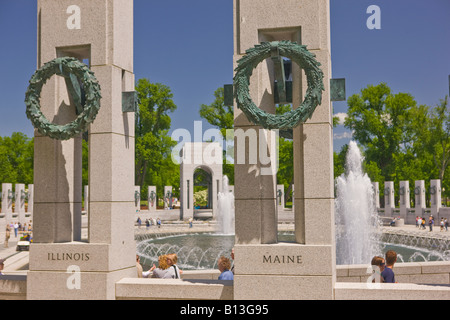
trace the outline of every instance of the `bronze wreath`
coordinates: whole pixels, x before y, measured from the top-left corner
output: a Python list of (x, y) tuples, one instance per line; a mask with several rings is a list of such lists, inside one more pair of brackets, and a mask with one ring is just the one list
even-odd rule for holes
[[(75, 58), (69, 57), (58, 58), (46, 63), (39, 69), (34, 74), (29, 82), (30, 84), (27, 90), (25, 99), (26, 109), (26, 115), (31, 121), (33, 125), (41, 134), (57, 140), (67, 140), (87, 130), (90, 123), (94, 121), (99, 110), (101, 97), (100, 86), (93, 72), (86, 65)], [(55, 74), (68, 78), (71, 74), (80, 79), (84, 87), (86, 100), (82, 111), (74, 121), (64, 125), (56, 125), (50, 122), (43, 114), (40, 109), (40, 96), (43, 85)]]
[[(324, 91), (323, 78), (324, 76), (322, 71), (319, 67), (321, 64), (315, 59), (315, 55), (308, 51), (304, 45), (300, 45), (294, 42), (286, 41), (275, 41), (273, 42), (264, 42), (246, 51), (245, 56), (239, 60), (234, 79), (234, 96), (237, 102), (237, 107), (242, 110), (247, 117), (249, 121), (266, 129), (291, 129), (306, 121), (311, 118), (317, 106), (321, 104), (322, 98), (322, 91)], [(251, 99), (249, 91), (250, 78), (255, 67), (265, 59), (270, 57), (272, 52), (278, 49), (279, 54), (290, 59), (298, 64), (305, 72), (307, 79), (308, 86), (305, 98), (301, 105), (296, 109), (281, 115), (270, 114), (257, 107)]]

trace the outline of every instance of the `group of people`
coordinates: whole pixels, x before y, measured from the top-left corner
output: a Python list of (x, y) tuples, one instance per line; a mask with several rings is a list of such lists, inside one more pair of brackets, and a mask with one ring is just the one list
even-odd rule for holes
[[(178, 258), (176, 254), (172, 253), (159, 256), (158, 261), (158, 268), (155, 264), (147, 271), (143, 271), (142, 265), (140, 263), (140, 259), (139, 255), (136, 255), (136, 263), (138, 271), (138, 278), (149, 278), (176, 279), (180, 279), (183, 272), (177, 265)], [(218, 268), (221, 273), (217, 280), (234, 280), (234, 266), (232, 266), (231, 260), (225, 256), (221, 256), (218, 260)], [(231, 253), (231, 257), (234, 261), (234, 249), (232, 249)]]
[[(426, 223), (427, 225), (426, 219), (425, 217), (421, 217), (417, 216), (416, 219), (416, 226), (417, 228), (425, 230), (426, 228)], [(441, 217), (440, 224), (440, 231), (448, 231), (448, 227), (449, 223), (447, 218)], [(434, 223), (435, 224), (433, 215), (430, 215), (428, 219), (429, 232), (433, 230)]]
[[(159, 217), (156, 219), (152, 218), (148, 219), (145, 220), (145, 224), (147, 229), (151, 228), (150, 227), (150, 226), (155, 225), (159, 228), (161, 227), (161, 219)], [(139, 216), (136, 222), (138, 227), (140, 228), (142, 225), (142, 221), (140, 217)]]
[(159, 256), (158, 267), (154, 264), (148, 271), (144, 271), (140, 263), (140, 259), (138, 255), (136, 255), (137, 264), (138, 272), (138, 277), (142, 278), (146, 278), (150, 277), (154, 278), (173, 279), (180, 279), (182, 272), (177, 265), (178, 256), (174, 253), (172, 254), (167, 254)]
[(23, 225), (19, 222), (14, 222), (16, 223), (10, 222), (12, 223), (6, 224), (4, 247), (7, 248), (9, 247), (9, 240), (11, 236), (11, 232), (14, 231), (15, 238), (17, 238), (20, 232), (25, 232), (31, 233), (32, 229), (32, 227), (31, 222), (27, 224), (25, 222)]
[[(397, 260), (397, 253), (392, 250), (388, 250), (385, 255), (385, 258), (378, 256), (373, 257), (371, 264), (374, 268), (378, 267), (379, 272), (378, 274), (380, 282), (387, 283), (396, 283), (395, 276), (393, 269), (395, 264)], [(374, 278), (373, 282), (376, 282)]]

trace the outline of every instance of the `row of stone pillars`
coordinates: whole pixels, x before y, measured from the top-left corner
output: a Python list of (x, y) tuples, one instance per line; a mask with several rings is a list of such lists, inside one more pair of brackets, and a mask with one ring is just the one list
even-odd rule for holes
[[(373, 182), (375, 207), (380, 210), (380, 196), (385, 196), (384, 197), (384, 216), (389, 217), (399, 216), (400, 218), (405, 219), (405, 223), (414, 223), (416, 215), (417, 216), (423, 217), (427, 208), (426, 197), (427, 192), (424, 179), (415, 181), (414, 189), (410, 188), (409, 181), (400, 181), (398, 190), (399, 198), (399, 214), (395, 214), (397, 213), (395, 201), (395, 189), (394, 182), (390, 181), (385, 181), (383, 193), (384, 194), (380, 195), (379, 182)], [(429, 214), (437, 217), (442, 206), (442, 198), (441, 179), (434, 179), (430, 181), (430, 187), (428, 191), (430, 198)], [(411, 211), (411, 197), (414, 197), (414, 215), (409, 214)]]

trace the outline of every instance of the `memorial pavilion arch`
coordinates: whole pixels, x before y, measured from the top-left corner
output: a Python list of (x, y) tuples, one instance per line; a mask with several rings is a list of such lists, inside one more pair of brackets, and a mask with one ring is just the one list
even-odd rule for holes
[[(204, 219), (213, 218), (217, 212), (217, 202), (218, 192), (221, 192), (222, 184), (222, 149), (219, 143), (211, 143), (195, 142), (193, 143), (187, 143), (183, 146), (181, 154), (180, 173), (180, 198), (181, 204), (180, 219), (185, 220), (190, 218), (199, 219)], [(194, 201), (194, 192), (206, 188), (207, 191), (206, 204), (196, 208)], [(208, 161), (212, 158), (207, 156), (212, 154), (221, 155), (216, 161)]]

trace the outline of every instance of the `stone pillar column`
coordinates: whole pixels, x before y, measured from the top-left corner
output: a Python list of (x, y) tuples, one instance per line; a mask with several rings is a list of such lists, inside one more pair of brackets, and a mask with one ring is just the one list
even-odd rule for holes
[(19, 222), (23, 225), (25, 222), (26, 224), (25, 209), (26, 194), (25, 191), (25, 184), (15, 184), (15, 215), (17, 215), (18, 221)]
[(32, 216), (34, 204), (34, 184), (29, 184), (28, 187), (28, 207), (27, 212), (30, 216), (31, 221), (32, 220)]
[(414, 190), (415, 196), (415, 213), (420, 217), (424, 217), (425, 215), (426, 203), (425, 182), (424, 180), (418, 180), (420, 181), (415, 181), (415, 192)]
[(148, 198), (147, 196), (148, 202), (148, 208), (149, 212), (156, 212), (158, 200), (156, 190), (156, 186), (148, 186)]
[(2, 183), (2, 216), (3, 214), (6, 220), (8, 224), (12, 222), (12, 215), (13, 211), (12, 208), (14, 195), (12, 185), (11, 183)]
[(395, 203), (395, 199), (394, 194), (395, 196), (394, 182), (390, 181), (385, 181), (384, 194), (384, 198), (385, 202), (384, 206), (385, 210), (385, 216), (389, 217), (393, 217), (394, 215)]
[(285, 208), (285, 200), (284, 185), (277, 185), (277, 201), (278, 209), (279, 211), (283, 211)]
[(140, 211), (140, 205), (141, 197), (140, 186), (135, 186), (134, 188), (134, 193), (133, 191), (134, 198), (135, 212), (137, 215)]
[(415, 222), (415, 216), (409, 214), (410, 204), (410, 196), (409, 181), (400, 181), (400, 186), (399, 190), (400, 200), (399, 207), (400, 205), (400, 219), (404, 219), (405, 223), (410, 224), (416, 223)]
[(430, 200), (431, 216), (432, 214), (435, 220), (435, 226), (438, 225), (440, 217), (439, 216), (439, 211), (442, 206), (442, 199), (441, 180), (439, 179), (433, 179), (435, 180), (430, 180)]
[[(27, 278), (27, 299), (115, 299), (114, 285), (120, 278), (137, 276), (134, 234), (133, 196), (134, 178), (134, 113), (122, 111), (122, 91), (134, 91), (133, 56), (133, 1), (127, 0), (101, 1), (79, 0), (38, 0), (37, 6), (38, 30), (38, 67), (58, 56), (72, 56), (88, 63), (101, 87), (101, 108), (89, 130), (89, 172), (88, 237), (87, 242), (79, 242), (81, 232), (81, 136), (65, 141), (57, 141), (35, 134), (35, 162), (34, 179), (36, 188), (34, 214), (34, 242), (30, 249), (30, 267)], [(75, 119), (75, 108), (70, 102), (63, 80), (53, 76), (42, 90), (41, 107), (54, 123), (64, 124)]]
[[(276, 174), (263, 176), (262, 171), (268, 167), (261, 162), (239, 164), (240, 156), (252, 156), (252, 147), (267, 139), (257, 126), (249, 122), (241, 111), (235, 106), (235, 204), (236, 228), (234, 298), (242, 299), (333, 299), (335, 275), (334, 196), (332, 126), (332, 109), (329, 93), (329, 84), (331, 76), (330, 45), (329, 1), (285, 0), (274, 1), (270, 0), (234, 0), (235, 43), (234, 64), (250, 48), (263, 41), (291, 40), (306, 45), (320, 63), (324, 76), (325, 91), (322, 97), (322, 104), (317, 107), (312, 119), (294, 129), (294, 181), (296, 189), (294, 199), (296, 243), (278, 243), (277, 234)], [(254, 68), (250, 83), (253, 103), (267, 112), (275, 113), (273, 92), (274, 78), (272, 63), (270, 59)], [(293, 105), (296, 109), (302, 102), (307, 85), (306, 79), (299, 67), (293, 62)], [(248, 142), (239, 141), (239, 135), (247, 137)], [(258, 149), (256, 155), (265, 150)], [(274, 169), (276, 163), (270, 162)], [(242, 142), (245, 148), (240, 149)]]
[(378, 211), (380, 208), (380, 198), (379, 187), (379, 183), (377, 182), (372, 182), (372, 186), (374, 191), (374, 206)]
[(84, 210), (86, 213), (87, 215), (89, 212), (88, 210), (89, 206), (89, 187), (90, 186), (86, 185), (84, 187)]
[[(167, 209), (172, 207), (172, 186), (165, 186), (164, 189), (164, 209)], [(168, 196), (168, 192), (170, 195), (169, 199)]]

